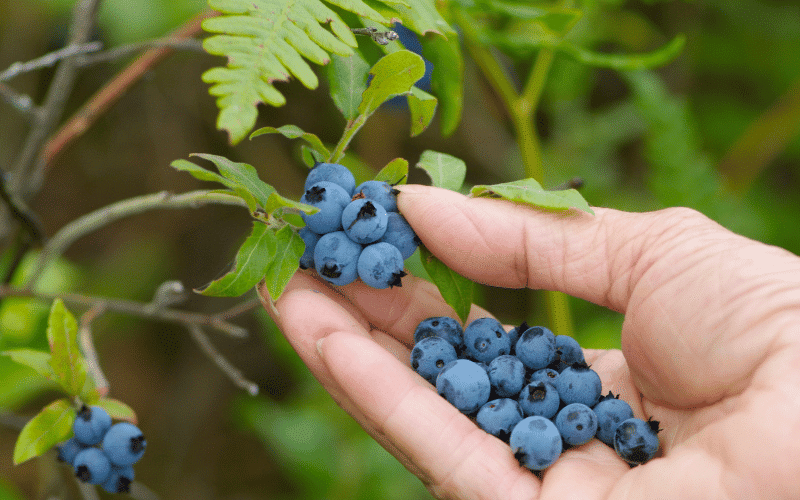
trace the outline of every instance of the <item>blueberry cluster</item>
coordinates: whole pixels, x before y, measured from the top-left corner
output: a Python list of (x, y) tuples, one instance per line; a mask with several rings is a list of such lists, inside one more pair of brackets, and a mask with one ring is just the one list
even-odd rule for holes
[(135, 425), (125, 422), (112, 424), (112, 419), (104, 409), (98, 406), (88, 407), (84, 405), (78, 413), (73, 425), (74, 436), (58, 446), (58, 459), (72, 466), (77, 477), (85, 483), (99, 485), (109, 493), (119, 493), (128, 492), (134, 477), (133, 465), (143, 456), (146, 446), (146, 441), (141, 431)]
[(317, 208), (319, 212), (310, 215), (302, 213), (306, 226), (298, 232), (305, 243), (305, 251), (300, 260), (301, 268), (314, 268), (322, 278), (336, 285), (342, 286), (351, 283), (360, 277), (363, 282), (376, 289), (383, 289), (401, 285), (401, 278), (406, 275), (404, 271), (404, 262), (415, 250), (419, 244), (419, 239), (403, 216), (398, 213), (396, 198), (397, 190), (390, 184), (380, 181), (367, 181), (356, 187), (352, 173), (343, 165), (328, 163), (319, 163), (310, 171), (305, 183), (305, 192), (300, 201)]
[(602, 383), (599, 375), (587, 365), (580, 344), (569, 336), (555, 335), (547, 328), (540, 326), (530, 327), (525, 323), (507, 332), (497, 320), (490, 318), (475, 319), (463, 330), (459, 322), (449, 317), (433, 317), (422, 321), (415, 330), (411, 361), (412, 368), (437, 388), (438, 393), (463, 413), (472, 417), (481, 429), (509, 443), (520, 464), (534, 471), (540, 471), (550, 466), (567, 447), (582, 445), (595, 437), (615, 449), (619, 456), (633, 466), (641, 464), (652, 458), (659, 448), (659, 421), (635, 419), (630, 405), (611, 393), (601, 396)]

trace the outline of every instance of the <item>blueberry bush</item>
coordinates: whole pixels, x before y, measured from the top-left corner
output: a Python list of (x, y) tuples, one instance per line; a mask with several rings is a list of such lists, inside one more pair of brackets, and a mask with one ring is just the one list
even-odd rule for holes
[[(573, 447), (591, 435), (554, 416), (567, 406), (630, 464), (642, 463), (658, 450), (657, 422), (634, 421), (614, 395), (581, 399), (558, 384), (587, 373), (579, 347), (618, 348), (622, 317), (560, 293), (494, 289), (471, 282), (449, 269), (418, 241), (394, 202), (395, 185), (423, 182), (476, 197), (497, 198), (565, 214), (597, 205), (633, 210), (688, 205), (744, 235), (799, 252), (800, 173), (800, 63), (797, 12), (792, 2), (627, 0), (528, 1), (524, 0), (136, 0), (9, 0), (0, 8), (0, 135), (0, 447), (0, 497), (16, 499), (42, 494), (58, 498), (128, 493), (137, 498), (183, 498), (199, 490), (223, 498), (428, 498), (424, 487), (341, 411), (310, 376), (264, 311), (253, 290), (261, 282), (274, 302), (295, 272), (314, 272), (337, 287), (359, 279), (376, 288), (401, 286), (408, 274), (431, 280), (454, 311), (454, 318), (419, 325), (410, 365), (434, 385), (443, 366), (458, 362), (447, 377), (480, 379), (479, 397), (455, 399), (487, 432), (510, 438), (522, 462), (557, 458), (534, 433)], [(463, 325), (473, 302), (491, 311), (501, 320)], [(553, 345), (538, 346), (543, 328), (503, 327), (524, 321), (552, 326)], [(470, 342), (453, 341), (453, 332), (464, 326)], [(514, 435), (511, 420), (524, 415), (527, 424)], [(553, 413), (555, 424), (539, 422), (536, 412)]]

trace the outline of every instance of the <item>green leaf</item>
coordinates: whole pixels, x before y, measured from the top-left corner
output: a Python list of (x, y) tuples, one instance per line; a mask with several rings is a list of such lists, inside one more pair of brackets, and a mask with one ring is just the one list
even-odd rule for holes
[(431, 76), (431, 89), (433, 94), (437, 96), (440, 104), (440, 126), (442, 135), (448, 136), (454, 132), (460, 122), (463, 105), (463, 82), (464, 64), (458, 35), (454, 33), (447, 38), (435, 37), (431, 40), (422, 40), (423, 54), (433, 65)]
[(409, 170), (408, 161), (402, 158), (396, 158), (388, 163), (385, 167), (378, 172), (374, 179), (375, 180), (387, 182), (391, 185), (406, 184)]
[(618, 70), (638, 70), (659, 67), (673, 60), (683, 49), (687, 38), (683, 35), (678, 35), (669, 43), (657, 50), (646, 54), (608, 54), (596, 52), (570, 44), (564, 43), (556, 47), (559, 51), (586, 65), (602, 67)]
[(383, 0), (381, 1), (392, 8), (386, 8), (376, 5), (375, 8), (385, 17), (393, 20), (402, 21), (402, 24), (420, 35), (430, 32), (449, 37), (451, 34), (455, 34), (455, 30), (444, 20), (437, 10), (436, 5), (438, 3), (430, 0)]
[(263, 127), (255, 131), (250, 135), (250, 139), (263, 135), (276, 133), (291, 139), (301, 138), (315, 151), (326, 158), (330, 155), (329, 151), (324, 145), (322, 141), (315, 134), (306, 132), (294, 125), (286, 125), (278, 128), (272, 127)]
[(466, 176), (466, 165), (463, 160), (457, 158), (450, 155), (429, 150), (425, 150), (422, 154), (419, 161), (416, 166), (426, 171), (431, 178), (434, 186), (457, 191), (461, 188)]
[(71, 436), (73, 423), (76, 417), (77, 412), (67, 399), (60, 399), (47, 406), (24, 426), (19, 435), (14, 450), (13, 460), (16, 465), (43, 454), (57, 444), (66, 440)]
[(285, 226), (275, 233), (276, 250), (271, 262), (266, 272), (265, 280), (270, 296), (273, 301), (277, 300), (280, 296), (291, 278), (299, 267), (299, 261), (303, 254), (305, 245), (301, 237), (288, 226)]
[(118, 400), (110, 398), (101, 398), (93, 404), (99, 406), (105, 410), (114, 420), (122, 420), (136, 424), (137, 422), (137, 418), (133, 409), (126, 404)]
[(0, 352), (0, 354), (8, 356), (15, 362), (27, 366), (31, 368), (49, 380), (55, 380), (55, 375), (51, 366), (50, 361), (52, 357), (50, 353), (28, 349), (13, 349)]
[(242, 245), (237, 253), (234, 269), (197, 291), (203, 295), (233, 297), (239, 296), (250, 290), (264, 277), (265, 271), (270, 263), (276, 251), (275, 233), (264, 224), (259, 222), (255, 222), (251, 233)]
[(284, 208), (292, 208), (305, 213), (310, 214), (317, 213), (320, 209), (303, 203), (283, 197), (276, 192), (274, 192), (267, 201), (264, 208), (267, 213), (272, 214), (277, 210)]
[(345, 57), (334, 55), (327, 68), (327, 72), (332, 100), (347, 120), (354, 119), (358, 114), (358, 108), (363, 93), (367, 87), (367, 76), (370, 69), (369, 65), (359, 51), (355, 51), (352, 55)]
[(424, 75), (425, 67), (422, 57), (412, 52), (405, 50), (401, 50), (384, 56), (369, 70), (373, 77), (369, 85), (362, 95), (362, 100), (358, 108), (359, 114), (370, 115), (384, 102), (393, 96), (409, 92), (412, 86)]
[(228, 186), (234, 189), (234, 185), (242, 188), (254, 198), (262, 208), (265, 206), (268, 199), (276, 191), (273, 187), (260, 179), (255, 168), (249, 164), (233, 162), (224, 157), (210, 154), (193, 153), (191, 156), (195, 156), (213, 162), (221, 174), (233, 184)]
[(579, 192), (574, 189), (552, 191), (544, 190), (540, 184), (532, 178), (512, 182), (493, 185), (482, 185), (474, 186), (469, 194), (474, 197), (488, 197), (508, 200), (535, 207), (556, 210), (564, 210), (575, 208), (595, 215), (589, 205)]
[(69, 395), (78, 396), (81, 392), (87, 379), (87, 369), (86, 362), (79, 348), (77, 341), (78, 326), (76, 320), (66, 308), (60, 298), (53, 302), (48, 320), (47, 335), (52, 355), (49, 362), (56, 380)]
[(256, 212), (258, 204), (256, 198), (245, 188), (238, 183), (218, 174), (210, 171), (186, 160), (179, 159), (172, 162), (171, 166), (180, 171), (184, 171), (189, 173), (194, 177), (200, 180), (207, 181), (218, 182), (226, 186), (230, 189), (238, 196), (243, 199), (248, 206), (249, 212)]
[(437, 99), (431, 95), (423, 91), (416, 87), (412, 87), (411, 92), (408, 96), (408, 103), (411, 115), (411, 138), (420, 134), (428, 127), (432, 120), (437, 106)]
[[(285, 104), (285, 98), (273, 85), (273, 81), (286, 81), (293, 76), (310, 89), (318, 86), (316, 75), (306, 60), (319, 65), (327, 64), (331, 53), (347, 57), (357, 45), (355, 37), (337, 13), (318, 0), (208, 0), (209, 6), (224, 15), (203, 20), (203, 29), (214, 34), (204, 40), (203, 47), (208, 53), (228, 57), (227, 67), (211, 68), (202, 75), (203, 81), (212, 85), (208, 92), (216, 97), (220, 112), (217, 122), (217, 127), (228, 132), (233, 145), (244, 139), (255, 124), (258, 103), (264, 103), (277, 106)], [(385, 25), (390, 22), (378, 12), (360, 0), (326, 0), (331, 4), (362, 17)], [(398, 0), (383, 0), (394, 6)]]
[(301, 153), (302, 159), (304, 163), (308, 168), (312, 168), (318, 163), (324, 162), (330, 155), (320, 156), (315, 150), (305, 145), (301, 145)]
[(431, 253), (424, 246), (420, 245), (420, 255), (423, 266), (429, 275), (431, 279), (436, 285), (447, 304), (451, 306), (462, 321), (466, 322), (473, 300), (474, 283), (449, 268)]

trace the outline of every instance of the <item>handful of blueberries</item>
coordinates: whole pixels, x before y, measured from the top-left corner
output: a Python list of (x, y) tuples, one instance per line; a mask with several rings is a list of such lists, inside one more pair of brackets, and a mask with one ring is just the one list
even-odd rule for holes
[(319, 163), (310, 171), (305, 183), (305, 192), (300, 201), (317, 208), (319, 212), (310, 215), (303, 213), (302, 217), (306, 225), (298, 232), (305, 244), (305, 251), (300, 260), (300, 268), (314, 268), (322, 278), (338, 286), (350, 284), (358, 278), (373, 288), (383, 289), (401, 285), (401, 278), (406, 275), (404, 271), (404, 262), (415, 250), (420, 243), (410, 224), (397, 212), (396, 191), (392, 185), (382, 181), (367, 181), (356, 187), (352, 173), (342, 165), (330, 163)]
[(618, 455), (634, 467), (653, 458), (659, 447), (659, 421), (635, 419), (630, 405), (610, 392), (605, 396), (601, 395), (601, 381), (599, 375), (586, 364), (581, 347), (572, 337), (553, 334), (549, 329), (539, 326), (530, 327), (525, 323), (508, 332), (493, 318), (475, 319), (464, 330), (457, 321), (449, 317), (433, 317), (422, 321), (415, 330), (411, 361), (412, 368), (437, 388), (438, 393), (463, 413), (473, 417), (481, 429), (509, 443), (520, 465), (539, 472), (553, 464), (566, 447), (582, 445), (595, 437), (615, 449)]
[(134, 478), (133, 464), (143, 457), (146, 446), (146, 441), (140, 429), (131, 423), (123, 422), (112, 425), (112, 419), (104, 409), (98, 406), (88, 407), (84, 405), (78, 413), (73, 425), (74, 436), (58, 446), (58, 459), (72, 466), (78, 479), (86, 483), (99, 485), (109, 493), (127, 493)]

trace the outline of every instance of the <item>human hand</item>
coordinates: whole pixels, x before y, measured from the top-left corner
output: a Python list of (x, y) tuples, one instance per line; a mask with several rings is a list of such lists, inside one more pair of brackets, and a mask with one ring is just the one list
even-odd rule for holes
[[(358, 282), (334, 289), (311, 274), (296, 273), (271, 314), (308, 367), (336, 401), (438, 497), (465, 499), (693, 499), (730, 498), (800, 499), (800, 395), (800, 258), (788, 252), (737, 236), (690, 209), (670, 209), (640, 215), (596, 207), (596, 217), (581, 213), (550, 213), (503, 201), (468, 198), (448, 190), (402, 185), (397, 205), (428, 249), (455, 271), (476, 281), (500, 287), (559, 290), (625, 314), (621, 350), (586, 351), (586, 358), (603, 380), (603, 392), (612, 391), (630, 403), (637, 417), (660, 420), (662, 456), (632, 469), (598, 439), (567, 451), (539, 478), (518, 464), (507, 444), (486, 433), (437, 394), (434, 388), (408, 367), (415, 326), (426, 317), (454, 315), (430, 282), (407, 276), (401, 289), (377, 290)], [(490, 315), (473, 305), (469, 320)]]

